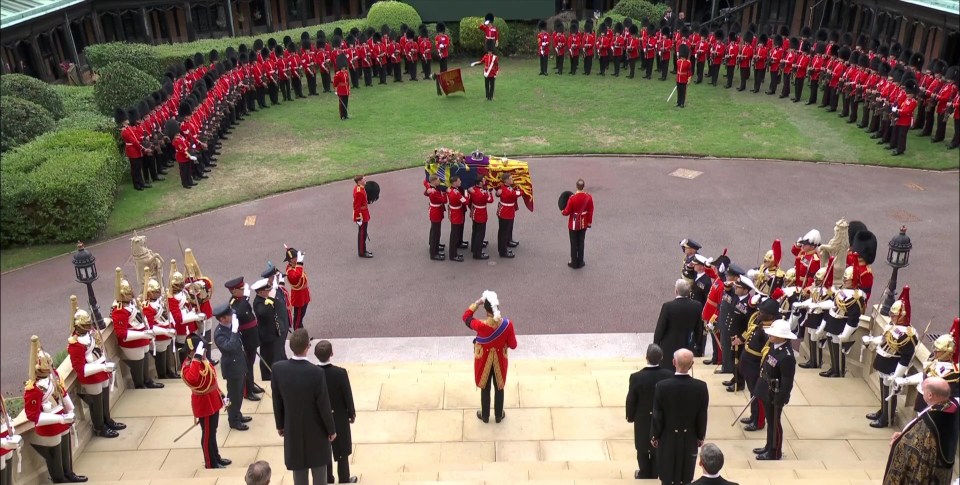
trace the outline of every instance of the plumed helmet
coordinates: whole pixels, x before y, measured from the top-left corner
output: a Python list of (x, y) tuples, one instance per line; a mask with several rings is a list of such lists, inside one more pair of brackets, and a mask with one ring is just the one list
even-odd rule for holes
[(686, 59), (689, 58), (690, 52), (689, 46), (686, 44), (681, 44), (678, 50), (678, 57)]
[(918, 52), (913, 54), (910, 58), (909, 65), (915, 69), (920, 70), (924, 63), (924, 56)]
[(75, 295), (71, 295), (70, 299), (71, 303), (70, 324), (70, 329), (71, 333), (81, 334), (85, 334), (92, 329), (92, 320), (89, 313), (85, 310), (79, 308), (78, 300)]
[(834, 282), (834, 272), (832, 269), (834, 264), (835, 258), (834, 256), (830, 256), (827, 265), (823, 266), (815, 273), (814, 278), (815, 284), (828, 288), (833, 286)]
[(639, 34), (639, 27), (636, 25), (631, 25), (629, 29), (630, 34), (636, 36)]
[(784, 276), (784, 286), (788, 287), (794, 285), (796, 281), (796, 271), (795, 267), (790, 267), (785, 271)]
[(558, 206), (561, 211), (565, 209), (570, 197), (574, 195), (572, 191), (565, 191), (560, 194), (558, 201)]
[(772, 242), (771, 249), (766, 252), (763, 259), (764, 263), (768, 267), (779, 267), (782, 255), (782, 251), (781, 242), (778, 238)]
[(955, 352), (956, 344), (955, 339), (949, 334), (945, 334), (936, 338), (934, 342), (934, 348), (935, 352), (940, 353), (946, 353), (951, 355)]
[(806, 244), (814, 246), (820, 246), (821, 242), (821, 236), (820, 232), (816, 229), (812, 229), (806, 233), (798, 242), (802, 244)]
[(489, 22), (490, 23), (494, 22), (495, 18), (493, 14), (491, 13), (487, 13), (484, 18), (485, 22)]
[(575, 33), (579, 32), (579, 24), (578, 20), (575, 19), (570, 22), (570, 32)]
[(367, 198), (369, 203), (374, 203), (379, 199), (380, 195), (380, 187), (378, 183), (374, 181), (367, 181), (365, 185), (365, 189), (367, 194)]
[(446, 27), (444, 22), (438, 22), (436, 25), (436, 31), (439, 33), (445, 33), (446, 31)]
[(171, 259), (170, 264), (170, 268), (168, 276), (169, 287), (171, 295), (176, 293), (182, 290), (185, 282), (184, 275), (179, 270), (175, 259)]
[(165, 123), (163, 129), (165, 135), (171, 139), (175, 137), (180, 131), (180, 123), (175, 119), (168, 119)]
[(260, 40), (259, 38), (254, 41), (253, 46), (253, 50), (258, 51), (262, 50), (264, 47), (264, 43), (261, 38)]
[(870, 230), (861, 230), (856, 233), (850, 246), (850, 250), (854, 252), (868, 264), (873, 264), (876, 258), (877, 248), (878, 244), (876, 236)]
[(564, 25), (562, 21), (558, 20), (554, 22), (554, 31), (556, 32), (560, 32), (560, 33), (564, 32)]
[[(24, 386), (30, 388), (34, 386), (37, 379), (42, 379), (47, 377), (53, 372), (53, 360), (49, 353), (45, 352), (40, 345), (40, 338), (34, 334), (31, 338), (31, 343), (28, 364), (28, 379)], [(62, 392), (60, 386), (54, 386), (54, 393), (58, 398)]]
[(816, 34), (816, 39), (821, 42), (826, 42), (828, 39), (828, 35), (829, 35), (827, 30), (823, 28), (819, 28)]
[(910, 325), (911, 319), (910, 287), (905, 284), (897, 301), (890, 307), (889, 313), (892, 323), (899, 325)]
[(115, 290), (114, 295), (115, 299), (115, 303), (126, 303), (131, 301), (134, 297), (134, 292), (128, 280), (124, 276), (121, 268), (117, 267), (115, 270)]
[(117, 107), (114, 110), (114, 119), (116, 124), (120, 124), (128, 120), (126, 111), (123, 108)]
[(754, 33), (752, 31), (748, 31), (744, 33), (743, 37), (743, 41), (746, 43), (752, 43), (755, 37)]

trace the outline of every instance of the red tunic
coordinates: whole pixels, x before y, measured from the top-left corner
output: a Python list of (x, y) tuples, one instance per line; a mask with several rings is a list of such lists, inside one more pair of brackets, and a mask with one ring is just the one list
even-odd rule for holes
[(289, 302), (292, 307), (301, 307), (306, 305), (311, 301), (307, 275), (305, 273), (302, 263), (289, 262), (286, 269), (286, 277), (291, 286), (291, 292)]
[(808, 253), (803, 253), (798, 245), (791, 246), (791, 251), (795, 258), (795, 267), (797, 287), (805, 288), (813, 283), (815, 274), (820, 269), (820, 257), (816, 250), (813, 250)]
[(350, 92), (350, 82), (349, 73), (343, 70), (336, 72), (333, 78), (333, 83), (336, 89), (336, 94), (339, 96), (349, 96)]
[(910, 126), (912, 123), (913, 116), (917, 106), (917, 101), (912, 97), (908, 96), (898, 106), (896, 126)]
[(542, 57), (549, 56), (550, 34), (544, 31), (538, 34), (538, 55)]
[(480, 388), (484, 387), (492, 369), (494, 374), (495, 382), (498, 389), (504, 389), (508, 370), (508, 349), (516, 349), (517, 343), (513, 323), (507, 319), (502, 323), (489, 318), (485, 321), (473, 318), (474, 311), (469, 308), (463, 313), (463, 320), (472, 329), (477, 332), (477, 339), (487, 339), (494, 337), (488, 342), (474, 342), (474, 352), (475, 384)]
[[(24, 410), (27, 418), (36, 424), (39, 420), (41, 412), (49, 412), (61, 415), (64, 415), (73, 410), (68, 411), (64, 405), (65, 404), (62, 397), (55, 407), (47, 411), (42, 410), (45, 399), (45, 391), (35, 384), (24, 389)], [(34, 432), (38, 435), (44, 437), (52, 437), (62, 435), (70, 430), (71, 424), (51, 424), (49, 425), (35, 425)], [(65, 396), (67, 392), (60, 377), (54, 369), (50, 377), (50, 381), (55, 385), (60, 387), (60, 395)]]
[(750, 67), (750, 63), (754, 55), (754, 48), (748, 44), (743, 47), (740, 54), (739, 63), (739, 67), (742, 69), (746, 69)]
[[(154, 302), (149, 302), (143, 309), (143, 313), (150, 328), (159, 327), (167, 329), (170, 329), (169, 325), (159, 324), (156, 319), (159, 313), (159, 312), (154, 306)], [(169, 340), (172, 338), (158, 333), (155, 337), (155, 341), (162, 341)], [(157, 303), (159, 303), (158, 299)]]
[(471, 216), (474, 222), (481, 223), (486, 223), (488, 219), (487, 208), (487, 204), (493, 202), (493, 194), (475, 185), (467, 192), (467, 198), (470, 203)]
[[(76, 336), (72, 336), (68, 341), (68, 354), (75, 373), (80, 384), (94, 384), (101, 383), (109, 379), (109, 373), (102, 371), (89, 375), (85, 375), (85, 365), (88, 363), (86, 354), (87, 346), (77, 340)], [(93, 338), (92, 335), (87, 338)]]
[(184, 360), (181, 371), (182, 380), (191, 388), (191, 404), (193, 413), (196, 418), (202, 418), (218, 413), (223, 406), (223, 400), (217, 382), (216, 370), (207, 360), (194, 360), (190, 361)]
[(488, 53), (483, 56), (482, 61), (484, 65), (484, 70), (483, 74), (485, 78), (496, 78), (499, 70), (499, 65), (498, 56), (492, 53)]
[(149, 327), (144, 320), (141, 328), (138, 322), (130, 322), (131, 318), (136, 318), (136, 315), (131, 315), (131, 313), (125, 306), (120, 308), (112, 308), (111, 315), (119, 347), (127, 348), (138, 348), (150, 345), (150, 338), (127, 341), (127, 336), (132, 327), (137, 326), (134, 330), (143, 332), (149, 329)]
[(120, 135), (124, 142), (125, 148), (125, 153), (128, 158), (133, 159), (141, 158), (143, 155), (141, 141), (138, 131), (135, 127), (129, 125), (121, 130)]
[(444, 34), (439, 34), (435, 37), (434, 41), (436, 45), (439, 58), (442, 59), (446, 59), (449, 55), (449, 48), (451, 41), (448, 35)]
[(720, 278), (712, 268), (707, 268), (707, 272), (712, 278), (711, 288), (702, 311), (701, 317), (703, 321), (708, 322), (718, 315), (718, 308), (724, 293), (724, 280)]
[(356, 184), (353, 194), (353, 221), (361, 221), (365, 222), (370, 220), (370, 217), (368, 209), (368, 202), (366, 192), (364, 187)]
[(522, 192), (518, 188), (503, 186), (497, 190), (500, 199), (498, 204), (497, 215), (499, 219), (515, 219), (518, 198), (522, 196)]
[(691, 62), (687, 59), (682, 58), (678, 58), (676, 62), (677, 74), (677, 84), (687, 84), (691, 76)]
[(583, 50), (584, 57), (594, 57), (595, 53), (596, 41), (596, 33), (590, 32), (583, 35)]
[(429, 205), (428, 214), (430, 222), (441, 222), (444, 217), (446, 199), (446, 195), (441, 191), (435, 188), (428, 186), (423, 195), (429, 198)]
[(553, 36), (553, 40), (554, 48), (555, 52), (558, 57), (563, 57), (566, 53), (566, 37), (564, 33), (560, 32), (554, 32)]
[(574, 231), (587, 229), (591, 227), (594, 208), (592, 196), (585, 192), (577, 192), (569, 198), (565, 208), (562, 211), (562, 215), (568, 216), (568, 229)]
[(461, 193), (459, 189), (455, 187), (450, 187), (447, 192), (447, 201), (449, 206), (450, 218), (451, 224), (464, 224), (467, 198)]

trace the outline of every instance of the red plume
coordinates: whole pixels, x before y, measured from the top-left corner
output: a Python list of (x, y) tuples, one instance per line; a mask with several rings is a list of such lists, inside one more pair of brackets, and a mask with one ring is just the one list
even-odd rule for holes
[(960, 363), (960, 317), (953, 319), (953, 324), (950, 331), (954, 339), (955, 346), (954, 347), (953, 361), (955, 364)]
[(775, 288), (772, 292), (770, 296), (770, 298), (775, 299), (773, 300), (778, 300), (784, 296), (784, 292), (782, 288)]
[(910, 288), (908, 285), (904, 285), (899, 298), (902, 302), (901, 315), (905, 314), (905, 321), (900, 324), (906, 325), (910, 325), (911, 321), (911, 308), (909, 292)]
[(782, 254), (781, 241), (777, 238), (773, 243), (771, 249), (773, 253), (774, 263), (775, 266), (779, 266), (780, 264)]

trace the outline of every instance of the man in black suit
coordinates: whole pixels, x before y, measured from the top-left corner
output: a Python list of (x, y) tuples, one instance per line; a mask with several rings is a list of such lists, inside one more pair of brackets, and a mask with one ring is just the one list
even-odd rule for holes
[(726, 480), (720, 476), (720, 471), (724, 463), (724, 457), (722, 452), (718, 446), (712, 443), (706, 443), (701, 447), (700, 454), (699, 463), (703, 471), (702, 476), (690, 485), (738, 485), (737, 483)]
[(702, 445), (706, 432), (709, 397), (706, 383), (690, 376), (694, 356), (690, 350), (680, 349), (674, 353), (673, 363), (677, 370), (674, 377), (659, 382), (655, 387), (653, 413), (651, 427), (651, 444), (657, 451), (657, 467), (660, 480), (664, 485), (683, 484), (690, 483), (693, 478), (698, 448)]
[(650, 446), (650, 430), (654, 391), (657, 383), (672, 376), (672, 370), (659, 367), (663, 357), (662, 349), (656, 344), (651, 344), (647, 347), (646, 354), (647, 367), (631, 374), (629, 381), (629, 389), (626, 400), (626, 417), (628, 422), (633, 423), (634, 429), (635, 447), (637, 451), (638, 469), (634, 475), (635, 479), (642, 479), (657, 478), (655, 449)]
[(247, 424), (252, 418), (241, 415), (241, 407), (243, 400), (243, 392), (247, 366), (244, 348), (238, 332), (239, 322), (230, 306), (225, 304), (214, 309), (214, 316), (219, 323), (214, 332), (214, 341), (221, 354), (220, 366), (222, 375), (227, 385), (227, 396), (230, 402), (228, 409), (228, 421), (230, 428), (242, 431), (249, 429)]
[(307, 361), (306, 354), (310, 345), (309, 334), (302, 327), (293, 333), (290, 340), (290, 347), (294, 355), (288, 360), (277, 362), (273, 368), (271, 384), (275, 418), (278, 434), (284, 438), (284, 461), (287, 469), (293, 471), (294, 485), (308, 485), (308, 473), (313, 475), (312, 485), (326, 484), (326, 468), (331, 452), (330, 444), (337, 436), (324, 371)]
[[(662, 305), (654, 335), (653, 343), (657, 344), (662, 350), (664, 355), (672, 356), (677, 349), (685, 348), (694, 351), (697, 344), (701, 330), (701, 315), (702, 307), (698, 302), (690, 298), (691, 285), (688, 280), (681, 278), (675, 282), (675, 298)], [(672, 363), (667, 363), (663, 366), (672, 370)]]
[(260, 346), (260, 367), (262, 380), (271, 381), (271, 367), (284, 356), (284, 350), (285, 341), (280, 340), (280, 326), (277, 316), (279, 308), (276, 301), (269, 296), (272, 289), (268, 279), (264, 278), (255, 282), (250, 286), (256, 295), (251, 306), (256, 316)]
[[(346, 369), (334, 365), (329, 361), (333, 355), (332, 344), (326, 340), (321, 340), (316, 344), (314, 352), (325, 375), (327, 387), (329, 393), (335, 426), (338, 432), (336, 438), (332, 444), (332, 457), (337, 463), (337, 473), (340, 483), (354, 483), (358, 482), (358, 477), (350, 475), (349, 462), (349, 456), (352, 452), (352, 438), (350, 426), (356, 420), (356, 411), (348, 375)], [(327, 483), (334, 483), (332, 461), (327, 464)]]

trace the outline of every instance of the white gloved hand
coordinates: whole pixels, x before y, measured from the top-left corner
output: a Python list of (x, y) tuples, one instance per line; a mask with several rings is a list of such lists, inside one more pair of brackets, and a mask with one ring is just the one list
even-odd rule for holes
[(198, 312), (197, 315), (198, 320), (202, 321), (207, 319), (208, 317), (209, 316), (202, 312)]
[(110, 373), (115, 372), (116, 368), (116, 364), (113, 362), (107, 362), (105, 365), (105, 371)]
[(894, 384), (899, 387), (904, 387), (907, 383), (907, 378), (901, 377), (895, 377), (894, 380)]
[(233, 333), (237, 333), (239, 328), (239, 321), (235, 313), (233, 316), (232, 314), (231, 330)]
[(298, 251), (297, 258), (297, 262), (299, 263), (303, 263), (305, 254), (301, 251)]
[(706, 325), (707, 330), (712, 332), (715, 328), (715, 326), (713, 322), (708, 322)]
[(18, 435), (12, 435), (3, 438), (0, 441), (0, 448), (7, 450), (15, 450), (20, 447), (22, 441), (22, 437)]
[(202, 356), (203, 354), (204, 344), (202, 341), (198, 343), (194, 353), (195, 356)]
[(489, 25), (490, 23), (490, 21), (489, 20), (485, 20), (484, 23), (484, 25)]
[(760, 272), (756, 269), (750, 269), (749, 271), (748, 269), (746, 276), (752, 280), (755, 279), (756, 275)]
[(869, 346), (872, 342), (873, 338), (870, 335), (866, 335), (861, 338), (863, 346)]
[(809, 308), (811, 304), (812, 303), (808, 300), (805, 301), (797, 302), (792, 305), (793, 310), (794, 309), (802, 309)]
[(75, 414), (71, 412), (61, 415), (62, 423), (63, 424), (70, 424), (74, 422), (75, 420)]
[(897, 113), (899, 110), (899, 108), (897, 107), (893, 107), (892, 110), (893, 113)]
[(821, 302), (816, 305), (818, 309), (819, 308), (823, 310), (832, 310), (835, 306), (834, 302), (831, 300), (826, 300), (828, 301)]
[(473, 67), (478, 65), (481, 63), (479, 61), (471, 63), (471, 67)]
[(839, 337), (841, 341), (845, 342), (850, 341), (850, 339), (856, 331), (858, 327), (846, 325), (844, 329)]
[(274, 290), (274, 291), (279, 287), (280, 283), (280, 277), (278, 276), (279, 277), (274, 278), (272, 285), (272, 290)]
[(191, 155), (190, 157), (189, 157), (191, 161), (196, 161), (198, 160), (196, 156)]
[(246, 284), (245, 282), (243, 290), (243, 294), (245, 297), (249, 298), (251, 292), (249, 284)]
[(891, 386), (895, 384), (896, 377), (892, 376), (883, 376), (882, 378), (883, 384), (887, 386)]

